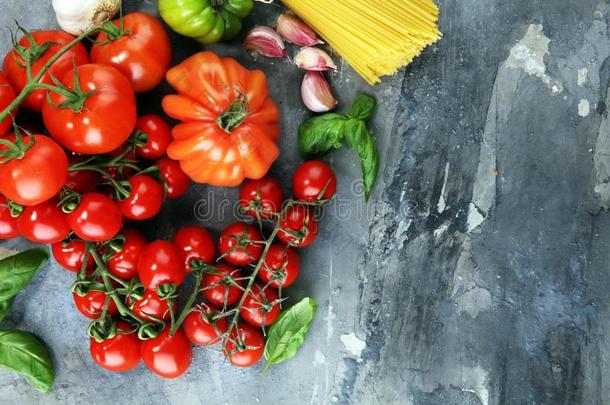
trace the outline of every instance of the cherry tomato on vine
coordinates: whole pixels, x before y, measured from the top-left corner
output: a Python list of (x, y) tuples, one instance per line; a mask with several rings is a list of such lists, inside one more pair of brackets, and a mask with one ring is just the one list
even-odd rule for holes
[(17, 218), (13, 217), (8, 206), (8, 202), (4, 196), (0, 195), (0, 239), (10, 239), (19, 236), (19, 232), (17, 226)]
[(281, 287), (284, 288), (291, 286), (295, 281), (300, 271), (300, 260), (298, 254), (294, 248), (279, 244), (274, 243), (270, 247), (257, 276), (265, 283), (267, 283), (271, 286), (277, 288)]
[(145, 145), (136, 148), (136, 153), (141, 157), (147, 159), (158, 159), (165, 155), (168, 145), (172, 142), (171, 128), (163, 118), (157, 115), (145, 115), (138, 118), (135, 130), (144, 133), (148, 139)]
[[(86, 317), (93, 319), (97, 319), (102, 314), (106, 299), (106, 294), (104, 291), (92, 290), (82, 297), (75, 292), (73, 292), (73, 298), (77, 309)], [(114, 315), (119, 311), (113, 299), (109, 299), (109, 303), (107, 313), (110, 315)]]
[(90, 352), (94, 362), (104, 369), (115, 372), (125, 372), (137, 367), (141, 360), (141, 344), (136, 333), (126, 333), (134, 328), (124, 321), (120, 321), (116, 324), (119, 331), (115, 336), (102, 342), (97, 342), (94, 338), (90, 338)]
[(186, 275), (186, 271), (184, 267), (184, 262), (177, 248), (171, 243), (166, 241), (158, 240), (147, 245), (142, 251), (138, 265), (138, 274), (141, 281), (145, 288), (151, 290), (155, 291), (160, 284), (173, 283), (177, 285), (181, 285)]
[(242, 291), (240, 287), (243, 287), (244, 281), (240, 279), (242, 276), (240, 271), (224, 263), (220, 263), (216, 265), (216, 269), (214, 273), (206, 273), (203, 277), (202, 281), (203, 291), (203, 295), (209, 303), (218, 307), (223, 307), (232, 305), (238, 302), (242, 295)]
[(268, 326), (274, 323), (277, 319), (280, 313), (280, 304), (277, 292), (272, 287), (262, 288), (259, 284), (254, 284), (251, 290), (246, 297), (240, 312), (243, 319), (250, 324), (257, 327)]
[(141, 232), (134, 229), (124, 229), (121, 234), (125, 239), (122, 250), (113, 254), (108, 261), (107, 266), (108, 270), (114, 275), (124, 280), (130, 280), (137, 275), (137, 267), (140, 256), (147, 243), (147, 239)]
[(17, 226), (21, 235), (32, 242), (44, 244), (51, 244), (62, 241), (68, 236), (70, 229), (67, 219), (67, 215), (58, 206), (58, 202), (53, 199), (34, 206), (26, 207), (21, 215), (17, 218)]
[(152, 218), (160, 212), (163, 201), (164, 193), (163, 187), (152, 177), (145, 175), (136, 175), (127, 180), (130, 184), (130, 195), (125, 200), (118, 202), (124, 217), (134, 220), (144, 220)]
[[(16, 94), (14, 90), (8, 82), (3, 74), (0, 71), (0, 111), (2, 111), (8, 107), (14, 100), (16, 96)], [(13, 120), (10, 115), (6, 118), (0, 122), (0, 137), (7, 133), (11, 129), (13, 124)], [(12, 116), (16, 116), (17, 110), (19, 108), (16, 108), (11, 112)]]
[(296, 205), (289, 208), (286, 212), (280, 223), (282, 229), (278, 232), (277, 236), (279, 240), (288, 245), (300, 248), (308, 246), (314, 241), (317, 236), (319, 227), (317, 221), (314, 217), (313, 213), (308, 207), (301, 205)]
[[(154, 318), (165, 320), (170, 318), (169, 304), (167, 300), (162, 300), (155, 291), (145, 290), (143, 298), (135, 302), (132, 309), (136, 315), (145, 320), (154, 321)], [(173, 305), (175, 311), (178, 302), (174, 302)]]
[(183, 172), (178, 161), (173, 160), (168, 157), (163, 157), (155, 162), (159, 170), (160, 175), (166, 185), (167, 197), (169, 199), (175, 199), (180, 197), (188, 191), (191, 181), (189, 177)]
[(178, 248), (184, 258), (187, 271), (191, 271), (190, 264), (191, 261), (196, 259), (201, 260), (205, 263), (210, 264), (214, 263), (215, 253), (215, 244), (213, 239), (209, 232), (206, 229), (199, 226), (186, 226), (179, 229), (174, 236), (173, 242)]
[(225, 355), (232, 365), (245, 368), (253, 366), (258, 363), (264, 354), (265, 340), (260, 329), (254, 327), (248, 324), (240, 323), (232, 330), (225, 346), (224, 351)]
[(255, 218), (268, 218), (272, 216), (272, 213), (277, 213), (281, 210), (284, 197), (284, 193), (280, 182), (276, 179), (269, 177), (265, 177), (259, 180), (249, 180), (241, 187), (239, 196), (240, 200), (240, 204), (245, 210), (247, 214)]
[(208, 307), (204, 308), (198, 307), (200, 308), (193, 309), (186, 317), (183, 324), (184, 331), (187, 337), (192, 343), (202, 347), (212, 345), (218, 342), (223, 334), (227, 331), (228, 323), (226, 318), (221, 318), (215, 321), (211, 320), (212, 315), (218, 311)]
[(77, 193), (82, 194), (88, 193), (96, 191), (96, 187), (101, 177), (97, 172), (89, 170), (80, 170), (78, 171), (69, 171), (67, 177), (64, 187), (69, 189)]
[(115, 202), (105, 195), (100, 193), (89, 193), (82, 196), (79, 204), (75, 210), (68, 215), (68, 222), (72, 231), (80, 238), (86, 241), (95, 242), (101, 242), (110, 240), (117, 235), (122, 226), (122, 217), (121, 210)]
[(190, 342), (185, 335), (182, 329), (178, 329), (173, 336), (169, 336), (169, 326), (157, 336), (157, 337), (141, 342), (141, 350), (142, 358), (147, 367), (154, 373), (168, 379), (179, 377), (190, 367), (192, 360), (192, 347)]
[(259, 243), (254, 243), (251, 241), (262, 241), (262, 236), (256, 227), (252, 225), (240, 222), (236, 222), (226, 227), (221, 233), (219, 241), (219, 251), (224, 260), (229, 263), (238, 266), (245, 266), (256, 262), (263, 252), (263, 245)]
[(334, 172), (328, 164), (315, 160), (305, 162), (298, 167), (293, 176), (293, 192), (296, 198), (303, 201), (312, 202), (319, 200), (327, 200), (332, 198), (336, 192), (337, 184), (337, 180)]
[[(72, 272), (79, 272), (82, 267), (86, 249), (86, 243), (80, 240), (72, 240), (65, 242), (57, 242), (52, 245), (52, 252), (54, 257), (58, 264), (62, 266), (65, 269)], [(95, 264), (93, 257), (90, 255), (86, 255), (88, 256), (86, 269), (92, 269)]]
[[(46, 31), (32, 31), (30, 39), (26, 34), (18, 43), (18, 47), (9, 52), (4, 58), (3, 69), (9, 82), (15, 91), (20, 93), (27, 83), (26, 63), (23, 57), (29, 48), (31, 62), (31, 71), (33, 78), (41, 71), (44, 65), (66, 45), (75, 39), (70, 35), (60, 30), (48, 30)], [(72, 71), (74, 65), (81, 65), (89, 62), (89, 57), (87, 51), (83, 45), (79, 43), (64, 54), (55, 62), (51, 66), (49, 70), (43, 74), (40, 83), (53, 85), (51, 77), (60, 78), (64, 77), (68, 72)], [(24, 100), (23, 107), (31, 111), (40, 112), (46, 99), (47, 89), (36, 89)], [(31, 40), (33, 38), (34, 46)]]

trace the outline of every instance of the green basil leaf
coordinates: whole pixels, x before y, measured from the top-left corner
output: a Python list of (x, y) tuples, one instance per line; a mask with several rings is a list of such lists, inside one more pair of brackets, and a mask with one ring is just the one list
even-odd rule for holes
[(351, 107), (347, 115), (349, 119), (368, 121), (372, 116), (376, 107), (376, 99), (373, 97), (363, 93), (359, 93), (356, 98)]
[(30, 249), (0, 260), (0, 301), (7, 301), (15, 297), (31, 280), (39, 268), (40, 268), (48, 261), (48, 252), (43, 249)]
[(265, 366), (264, 371), (271, 365), (280, 363), (294, 357), (298, 350), (302, 345), (315, 315), (317, 308), (315, 301), (309, 297), (304, 299), (283, 312), (278, 319), (269, 330), (264, 354), (267, 361)]
[(33, 335), (26, 332), (15, 330), (10, 330), (6, 331), (0, 331), (0, 366), (10, 370), (27, 378), (37, 391), (48, 392), (51, 388), (54, 382), (54, 373), (51, 361), (45, 348), (41, 342)]
[(360, 158), (365, 196), (365, 199), (368, 200), (377, 176), (379, 168), (379, 158), (377, 148), (373, 137), (362, 120), (350, 120), (346, 125), (346, 137), (352, 148), (356, 150)]
[(342, 115), (331, 113), (311, 118), (301, 125), (299, 132), (299, 146), (301, 153), (306, 155), (321, 154), (326, 152), (333, 148), (341, 148), (344, 136), (344, 127), (346, 120)]
[(9, 312), (12, 306), (14, 300), (12, 298), (4, 301), (0, 301), (0, 322), (5, 319)]

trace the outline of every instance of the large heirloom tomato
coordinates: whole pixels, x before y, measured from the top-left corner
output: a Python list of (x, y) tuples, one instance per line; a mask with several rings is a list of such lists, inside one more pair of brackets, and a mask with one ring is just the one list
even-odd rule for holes
[(169, 83), (180, 93), (163, 98), (163, 108), (168, 115), (183, 122), (175, 127), (172, 132), (174, 139), (167, 151), (169, 157), (180, 162), (182, 169), (193, 181), (218, 186), (238, 186), (245, 178), (260, 179), (265, 175), (280, 153), (276, 141), (280, 133), (278, 109), (269, 96), (266, 75), (260, 71), (249, 71), (232, 58), (221, 58), (211, 52), (200, 52), (169, 70), (166, 76)]

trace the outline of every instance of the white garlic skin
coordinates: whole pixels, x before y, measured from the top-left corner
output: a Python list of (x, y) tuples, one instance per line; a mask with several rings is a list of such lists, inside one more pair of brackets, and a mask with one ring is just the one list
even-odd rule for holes
[(76, 36), (81, 34), (97, 24), (100, 24), (114, 17), (119, 11), (121, 4), (121, 0), (52, 0), (52, 4), (55, 12), (57, 21), (61, 28), (68, 33)]

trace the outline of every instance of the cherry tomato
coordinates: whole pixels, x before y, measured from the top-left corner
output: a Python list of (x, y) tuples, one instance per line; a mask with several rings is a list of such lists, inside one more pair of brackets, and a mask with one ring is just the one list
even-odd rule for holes
[(295, 282), (300, 270), (300, 260), (298, 254), (294, 248), (288, 247), (281, 244), (272, 244), (269, 249), (258, 275), (261, 280), (273, 287), (278, 288), (281, 286), (283, 288), (291, 286)]
[(0, 195), (0, 239), (10, 239), (19, 236), (19, 232), (17, 226), (17, 218), (11, 216), (10, 210), (8, 206), (8, 202), (4, 196)]
[(135, 12), (123, 16), (123, 31), (119, 28), (121, 24), (119, 19), (115, 20), (113, 24), (117, 27), (115, 35), (102, 32), (98, 36), (96, 42), (91, 51), (91, 57), (94, 62), (114, 66), (129, 79), (135, 91), (139, 93), (151, 90), (162, 82), (171, 62), (171, 49), (169, 37), (161, 22), (154, 17), (145, 13)]
[(141, 281), (145, 288), (155, 291), (160, 284), (173, 283), (177, 285), (181, 285), (186, 275), (186, 271), (184, 267), (184, 262), (177, 248), (171, 243), (166, 241), (158, 240), (147, 245), (142, 251), (138, 265), (138, 274)]
[(331, 167), (325, 163), (320, 161), (313, 160), (305, 162), (298, 167), (293, 176), (293, 192), (296, 198), (303, 201), (312, 202), (319, 200), (324, 200), (331, 199), (336, 192), (337, 182), (335, 174)]
[(274, 323), (277, 319), (280, 313), (280, 304), (278, 296), (276, 292), (272, 287), (263, 288), (255, 283), (246, 298), (240, 312), (243, 319), (250, 324), (257, 327), (268, 326)]
[(136, 153), (141, 157), (147, 159), (158, 159), (165, 155), (168, 145), (172, 142), (171, 128), (163, 118), (157, 115), (144, 115), (139, 118), (136, 125), (136, 131), (140, 131), (147, 136), (147, 141), (144, 146), (136, 148)]
[[(89, 64), (76, 67), (81, 90), (88, 92), (86, 100), (82, 106), (60, 107), (67, 100), (66, 96), (55, 92), (49, 93), (49, 98), (43, 107), (43, 120), (48, 131), (57, 141), (70, 151), (85, 154), (101, 154), (113, 151), (125, 142), (129, 137), (134, 129), (137, 118), (135, 96), (128, 80), (119, 72), (111, 66), (95, 64)], [(62, 78), (63, 85), (70, 89), (74, 89), (75, 73), (71, 71)]]
[[(71, 240), (67, 242), (57, 242), (52, 245), (52, 252), (54, 257), (58, 264), (62, 266), (65, 269), (72, 272), (78, 272), (81, 270), (86, 250), (86, 243), (80, 240)], [(86, 268), (91, 269), (94, 267), (95, 263), (92, 256), (88, 254), (87, 264)]]
[(17, 226), (21, 235), (32, 242), (44, 244), (51, 244), (62, 241), (67, 237), (70, 232), (66, 214), (58, 207), (58, 202), (53, 199), (34, 206), (26, 207), (22, 214), (17, 218)]
[(269, 177), (265, 177), (259, 180), (250, 180), (244, 183), (240, 190), (239, 198), (240, 205), (244, 208), (246, 213), (252, 217), (257, 218), (257, 211), (260, 218), (268, 218), (272, 216), (272, 213), (276, 213), (281, 210), (284, 197), (284, 193), (280, 182), (276, 179)]
[[(97, 320), (103, 311), (106, 299), (106, 295), (105, 292), (97, 290), (90, 290), (85, 296), (81, 296), (74, 292), (73, 293), (73, 298), (77, 309), (86, 317)], [(109, 303), (107, 313), (110, 315), (115, 315), (118, 311), (116, 304), (112, 299), (109, 299)]]
[(169, 200), (178, 198), (185, 194), (188, 190), (191, 183), (190, 179), (182, 170), (179, 162), (171, 159), (167, 157), (163, 157), (155, 162), (159, 170), (160, 175), (166, 185), (167, 197)]
[(156, 180), (149, 176), (143, 175), (136, 175), (129, 179), (131, 193), (129, 197), (119, 203), (123, 216), (133, 220), (142, 220), (149, 219), (155, 216), (160, 212), (163, 201), (163, 187)]
[(142, 342), (141, 347), (142, 358), (147, 367), (154, 373), (162, 377), (170, 379), (175, 378), (183, 374), (190, 367), (192, 360), (192, 347), (190, 342), (185, 335), (182, 329), (178, 329), (173, 336), (169, 336), (169, 327), (168, 327), (156, 337)]
[[(133, 305), (133, 312), (142, 319), (150, 321), (154, 321), (154, 318), (165, 320), (169, 319), (170, 317), (169, 305), (167, 300), (161, 300), (155, 291), (145, 290), (143, 298), (137, 301)], [(173, 305), (175, 311), (177, 304), (175, 301)]]
[(82, 194), (88, 193), (96, 191), (96, 187), (101, 177), (98, 173), (93, 171), (87, 170), (80, 171), (69, 171), (67, 177), (64, 187), (69, 189), (77, 193)]
[(197, 308), (190, 312), (185, 319), (183, 325), (184, 331), (187, 337), (192, 343), (202, 347), (212, 345), (219, 341), (222, 335), (227, 331), (228, 323), (226, 318), (221, 318), (215, 321), (211, 321), (211, 316), (216, 312), (210, 308)]
[(221, 255), (226, 262), (238, 266), (245, 266), (255, 262), (261, 255), (263, 251), (263, 245), (259, 243), (253, 243), (247, 241), (262, 241), (262, 236), (256, 227), (242, 222), (237, 222), (226, 227), (222, 232), (219, 241), (219, 250)]
[(214, 263), (215, 253), (215, 246), (213, 238), (207, 230), (198, 226), (186, 226), (179, 229), (174, 236), (173, 242), (178, 248), (184, 258), (187, 271), (191, 272), (190, 262), (195, 259), (201, 260), (205, 263), (210, 264)]
[[(34, 144), (27, 149), (21, 157), (16, 157), (5, 163), (0, 163), (0, 193), (10, 200), (25, 206), (37, 205), (48, 200), (57, 194), (66, 181), (68, 170), (68, 161), (64, 150), (52, 139), (43, 135), (22, 135), (23, 145), (31, 145), (33, 140)], [(16, 141), (16, 134), (9, 134), (4, 138), (12, 142)], [(4, 152), (8, 149), (3, 145), (0, 150)]]
[(248, 324), (242, 323), (233, 328), (230, 334), (230, 339), (228, 339), (224, 349), (225, 355), (234, 366), (247, 368), (253, 366), (258, 363), (264, 354), (265, 340), (260, 329), (254, 327)]
[(202, 279), (203, 295), (208, 302), (218, 307), (224, 307), (232, 305), (238, 302), (242, 295), (242, 290), (235, 285), (243, 286), (243, 282), (241, 272), (228, 265), (222, 263), (216, 264), (216, 271), (213, 273), (206, 273)]
[(104, 194), (98, 193), (89, 193), (82, 196), (81, 200), (77, 208), (68, 215), (68, 222), (72, 231), (80, 238), (86, 241), (95, 242), (101, 242), (110, 240), (117, 235), (122, 226), (122, 216), (121, 211), (117, 204)]
[[(18, 44), (35, 52), (44, 50), (31, 65), (32, 76), (36, 76), (47, 62), (69, 43), (74, 40), (72, 36), (62, 31), (56, 30), (31, 31), (36, 46), (32, 46), (29, 38), (25, 35)], [(53, 84), (51, 77), (60, 78), (64, 77), (67, 73), (72, 71), (74, 65), (81, 65), (89, 62), (88, 52), (80, 42), (61, 56), (41, 78), (40, 83), (51, 85)], [(15, 48), (4, 57), (3, 69), (8, 80), (16, 92), (20, 92), (27, 84), (26, 63), (17, 50)], [(30, 94), (23, 103), (23, 107), (31, 111), (40, 112), (46, 99), (47, 89), (37, 89)], [(46, 51), (41, 47), (48, 45)]]
[(313, 213), (308, 207), (300, 205), (296, 205), (291, 207), (287, 210), (280, 223), (281, 229), (276, 236), (285, 244), (300, 248), (303, 248), (313, 243), (317, 235), (319, 227)]
[(137, 276), (137, 267), (140, 256), (147, 243), (146, 237), (139, 231), (132, 229), (123, 229), (122, 234), (125, 239), (122, 250), (113, 254), (107, 264), (108, 270), (114, 275), (124, 280), (128, 281)]
[(90, 338), (90, 352), (93, 359), (99, 366), (110, 371), (117, 372), (123, 372), (131, 370), (138, 366), (141, 360), (141, 345), (136, 333), (126, 333), (134, 328), (124, 321), (120, 321), (116, 324), (119, 331), (115, 336), (102, 342), (97, 342), (94, 338)]
[[(0, 71), (0, 111), (2, 111), (8, 107), (14, 100), (16, 96), (16, 94), (14, 90), (8, 82), (3, 74)], [(7, 133), (11, 128), (13, 124), (13, 118), (9, 116), (0, 122), (0, 137)], [(16, 116), (17, 108), (11, 112), (13, 117)]]

